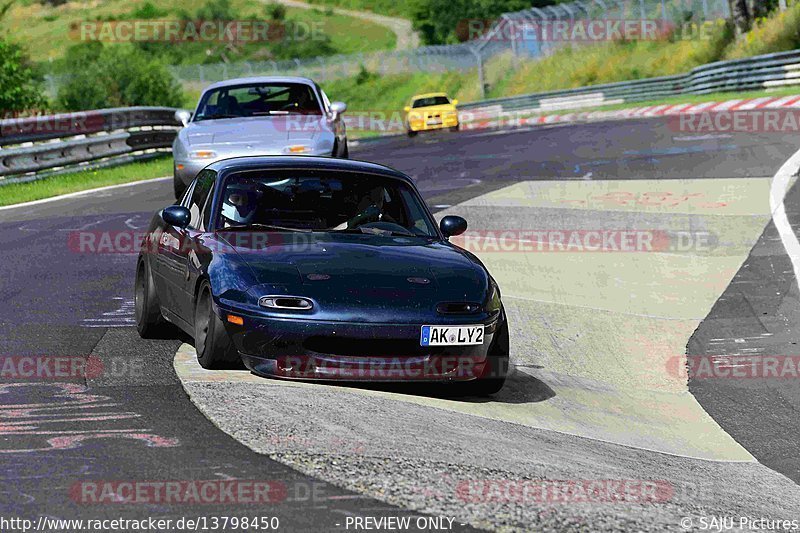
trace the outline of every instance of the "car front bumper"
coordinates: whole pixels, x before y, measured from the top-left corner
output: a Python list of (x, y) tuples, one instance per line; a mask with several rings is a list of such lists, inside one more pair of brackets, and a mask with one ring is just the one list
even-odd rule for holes
[(440, 123), (430, 123), (426, 120), (409, 120), (408, 125), (408, 129), (415, 132), (436, 130), (457, 127), (459, 126), (459, 121), (457, 115), (452, 116), (445, 116)]
[(174, 176), (184, 184), (188, 186), (199, 172), (206, 167), (217, 161), (228, 158), (244, 156), (269, 155), (303, 155), (323, 157), (328, 157), (332, 156), (332, 151), (327, 149), (315, 150), (306, 153), (298, 154), (294, 154), (276, 153), (272, 154), (255, 151), (247, 153), (240, 153), (222, 154), (216, 158), (198, 159), (183, 159), (174, 161)]
[[(248, 315), (231, 308), (220, 306), (219, 311), (222, 320), (246, 367), (256, 374), (291, 379), (334, 381), (387, 381), (391, 382), (470, 381), (482, 376), (486, 372), (489, 349), (499, 324), (498, 318), (484, 324), (484, 342), (479, 346), (420, 347), (421, 324), (385, 324), (319, 321), (295, 317), (281, 318)], [(243, 324), (238, 325), (228, 322), (228, 313), (243, 318)], [(448, 325), (469, 325), (468, 321), (452, 322)], [(443, 321), (432, 322), (447, 325)]]

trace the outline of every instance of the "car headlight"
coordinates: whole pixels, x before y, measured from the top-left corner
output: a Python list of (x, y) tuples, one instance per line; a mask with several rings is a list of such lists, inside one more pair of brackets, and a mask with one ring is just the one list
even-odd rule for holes
[(502, 303), (499, 289), (495, 282), (491, 280), (487, 297), (484, 303), (484, 308), (487, 313), (491, 315), (499, 313)]
[(217, 157), (217, 155), (214, 151), (206, 150), (196, 150), (198, 151), (193, 151), (188, 154), (191, 159), (212, 159)]
[(307, 145), (291, 145), (284, 148), (284, 152), (288, 154), (301, 154), (311, 152), (312, 148)]

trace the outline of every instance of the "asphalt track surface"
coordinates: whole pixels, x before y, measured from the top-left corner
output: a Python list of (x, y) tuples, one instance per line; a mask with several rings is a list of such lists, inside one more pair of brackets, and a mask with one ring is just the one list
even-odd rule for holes
[[(348, 483), (320, 474), (335, 484), (317, 480), (313, 464), (302, 473), (253, 451), (213, 425), (190, 400), (173, 369), (174, 354), (185, 338), (141, 341), (130, 326), (134, 255), (78, 253), (67, 244), (74, 231), (123, 231), (143, 228), (154, 211), (172, 202), (170, 182), (162, 181), (105, 191), (97, 194), (0, 211), (0, 240), (4, 256), (0, 266), (0, 354), (94, 357), (108, 371), (71, 385), (47, 380), (5, 380), (2, 385), (2, 406), (0, 507), (4, 516), (77, 518), (108, 517), (245, 515), (280, 516), (282, 530), (317, 531), (339, 529), (346, 516), (416, 515), (369, 491), (338, 488)], [(747, 134), (695, 136), (672, 131), (661, 118), (503, 132), (494, 131), (388, 139), (363, 143), (352, 151), (354, 157), (386, 164), (412, 175), (434, 210), (444, 210), (524, 182), (590, 182), (608, 180), (768, 179), (797, 149), (797, 136)], [(720, 353), (719, 339), (730, 339), (730, 354), (746, 340), (766, 353), (792, 355), (797, 307), (797, 282), (770, 225), (689, 344), (690, 353)], [(707, 413), (755, 459), (796, 482), (798, 478), (797, 410), (800, 399), (797, 379), (767, 382), (692, 381), (690, 389)], [(142, 504), (85, 504), (75, 497), (76, 483), (101, 480), (206, 480), (210, 479), (260, 480), (282, 484), (288, 496), (272, 504), (230, 506)], [(653, 472), (676, 459), (654, 459), (633, 449), (578, 437), (562, 440), (553, 432), (517, 428), (519, 439), (535, 458), (536, 450), (561, 447), (565, 464), (581, 454), (616, 465), (635, 460)], [(590, 527), (573, 508), (569, 516), (508, 519), (507, 524)], [(488, 447), (504, 422), (475, 417), (469, 427)], [(609, 524), (619, 528), (634, 523), (639, 509), (615, 509), (590, 516), (611, 515)], [(718, 489), (748, 491), (763, 473), (747, 478), (739, 471), (718, 478), (720, 483), (739, 478), (739, 486)], [(422, 408), (414, 413), (436, 424), (438, 413)], [(412, 506), (430, 511), (438, 507), (423, 499)], [(492, 528), (498, 523), (474, 517), (470, 522)], [(391, 474), (402, 485), (402, 461)], [(790, 490), (776, 475), (774, 489)], [(797, 205), (795, 188), (787, 199), (787, 205)], [(791, 222), (797, 222), (796, 210), (789, 209)], [(360, 469), (376, 468), (365, 459)], [(248, 401), (246, 388), (237, 400)], [(614, 478), (613, 468), (600, 473)]]

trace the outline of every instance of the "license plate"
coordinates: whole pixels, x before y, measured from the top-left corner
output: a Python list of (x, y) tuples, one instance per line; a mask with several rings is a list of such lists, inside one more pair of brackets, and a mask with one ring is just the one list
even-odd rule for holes
[(440, 119), (430, 119), (427, 121), (427, 125), (438, 125), (442, 124), (442, 120)]
[(476, 326), (422, 326), (421, 331), (420, 346), (448, 346), (471, 345), (479, 345), (483, 344), (484, 336), (484, 325)]

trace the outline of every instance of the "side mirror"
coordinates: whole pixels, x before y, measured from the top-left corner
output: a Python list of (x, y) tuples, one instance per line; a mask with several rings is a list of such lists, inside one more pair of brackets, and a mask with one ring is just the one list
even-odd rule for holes
[(453, 106), (457, 106), (459, 101), (457, 100), (459, 99), (453, 99), (451, 102)]
[(181, 123), (185, 127), (192, 118), (192, 113), (189, 111), (184, 109), (180, 109), (175, 112), (174, 116), (175, 120)]
[(330, 104), (330, 110), (333, 117), (335, 119), (337, 118), (345, 112), (348, 106), (343, 102), (337, 101)]
[(411, 107), (409, 106), (405, 106), (404, 109), (405, 112), (407, 113), (411, 111)]
[(467, 230), (467, 222), (463, 217), (450, 215), (451, 216), (445, 216), (440, 222), (440, 229), (445, 237), (457, 236), (463, 233)]
[(178, 205), (173, 205), (165, 208), (162, 212), (162, 218), (166, 223), (178, 228), (182, 229), (188, 226), (191, 219), (191, 213), (186, 207)]

